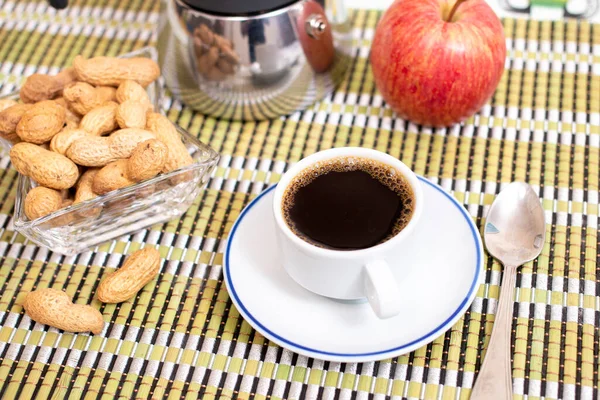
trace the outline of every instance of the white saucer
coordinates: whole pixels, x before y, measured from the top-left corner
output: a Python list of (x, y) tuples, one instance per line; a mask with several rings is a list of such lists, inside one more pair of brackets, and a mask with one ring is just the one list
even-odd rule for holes
[(477, 229), (468, 213), (457, 201), (438, 186), (421, 177), (425, 202), (422, 217), (402, 251), (404, 263), (394, 270), (405, 305), (398, 316), (384, 320), (378, 319), (366, 302), (342, 302), (319, 296), (303, 288), (289, 277), (282, 266), (276, 243), (274, 218), (272, 212), (273, 186), (262, 193), (245, 208), (233, 227), (225, 251), (224, 274), (228, 290), (234, 304), (250, 325), (271, 341), (300, 354), (324, 360), (344, 362), (364, 362), (394, 357), (411, 351), (432, 341), (451, 327), (465, 312), (475, 297), (483, 275), (483, 252), (481, 239)]

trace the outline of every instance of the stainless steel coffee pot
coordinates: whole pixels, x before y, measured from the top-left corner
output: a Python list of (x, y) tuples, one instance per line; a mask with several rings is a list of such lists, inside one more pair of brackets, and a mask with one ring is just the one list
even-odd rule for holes
[(349, 63), (351, 43), (351, 32), (348, 19), (342, 2), (337, 0), (321, 2), (313, 0), (288, 1), (280, 0), (231, 1), (222, 0), (162, 0), (158, 39), (158, 52), (163, 75), (171, 92), (185, 104), (203, 113), (217, 117), (247, 120), (267, 119), (301, 110), (330, 93), (342, 79)]

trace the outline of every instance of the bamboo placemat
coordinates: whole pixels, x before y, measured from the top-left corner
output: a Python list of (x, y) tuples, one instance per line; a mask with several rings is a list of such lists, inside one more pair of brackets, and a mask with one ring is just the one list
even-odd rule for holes
[[(503, 21), (508, 41), (507, 69), (491, 103), (465, 124), (448, 129), (429, 130), (396, 118), (377, 95), (368, 62), (369, 47), (380, 11), (356, 11), (352, 13), (356, 53), (347, 79), (336, 93), (305, 112), (267, 122), (241, 123), (206, 118), (168, 99), (165, 103), (169, 117), (224, 155), (207, 189), (182, 218), (120, 238), (75, 257), (64, 257), (33, 245), (14, 233), (11, 222), (16, 190), (16, 173), (6, 158), (0, 159), (0, 398), (113, 398), (255, 398), (259, 399), (386, 398), (467, 399), (481, 363), (493, 324), (502, 268), (490, 258), (486, 258), (486, 277), (471, 308), (449, 332), (415, 352), (393, 359), (361, 364), (339, 364), (300, 357), (267, 341), (244, 321), (230, 301), (222, 277), (222, 253), (228, 233), (243, 207), (262, 190), (276, 182), (290, 164), (318, 150), (345, 145), (371, 147), (390, 153), (447, 190), (463, 203), (479, 226), (501, 185), (518, 179), (530, 182), (542, 197), (548, 220), (546, 245), (540, 258), (519, 270), (513, 326), (513, 370), (515, 399), (598, 399), (600, 300), (598, 214), (600, 131), (600, 26), (582, 22), (543, 22), (507, 19)], [(55, 72), (77, 55), (117, 55), (153, 43), (159, 4), (143, 0), (111, 1), (72, 1), (68, 10), (57, 13), (44, 2), (3, 1), (0, 8), (0, 92), (9, 92), (32, 72)], [(91, 303), (102, 311), (107, 326), (101, 335), (68, 334), (33, 323), (22, 311), (23, 295), (34, 288), (50, 287), (66, 290), (79, 304)], [(97, 283), (143, 243), (157, 245), (166, 261), (155, 284), (148, 285), (134, 301), (105, 306), (92, 299)]]

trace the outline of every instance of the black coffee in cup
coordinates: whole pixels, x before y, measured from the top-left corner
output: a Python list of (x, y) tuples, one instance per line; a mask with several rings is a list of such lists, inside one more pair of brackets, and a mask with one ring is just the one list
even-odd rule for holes
[(408, 223), (412, 217), (415, 205), (415, 197), (410, 185), (404, 176), (393, 167), (372, 159), (356, 157), (341, 157), (319, 162), (305, 169), (292, 180), (283, 196), (283, 214), (287, 224), (295, 234), (304, 240), (317, 246), (337, 250), (354, 250), (368, 248), (384, 242), (399, 233)]

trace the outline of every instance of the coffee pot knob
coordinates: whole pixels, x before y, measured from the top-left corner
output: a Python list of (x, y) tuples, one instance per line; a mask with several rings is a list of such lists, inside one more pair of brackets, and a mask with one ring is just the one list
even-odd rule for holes
[(317, 39), (324, 33), (327, 28), (327, 23), (322, 14), (311, 14), (305, 24), (306, 31), (311, 38)]

